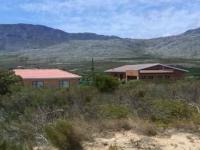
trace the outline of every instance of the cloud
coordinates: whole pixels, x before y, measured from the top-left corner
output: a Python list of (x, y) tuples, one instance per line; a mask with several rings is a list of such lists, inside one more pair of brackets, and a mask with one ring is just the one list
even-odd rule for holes
[(100, 34), (116, 35), (124, 37), (141, 38), (149, 38), (177, 34), (183, 32), (188, 29), (195, 28), (200, 26), (200, 0), (131, 0), (62, 0), (37, 0), (33, 1), (27, 0), (23, 3), (19, 3), (19, 8), (24, 11), (35, 15), (35, 22), (41, 22), (47, 25), (62, 29), (68, 32), (94, 32)]

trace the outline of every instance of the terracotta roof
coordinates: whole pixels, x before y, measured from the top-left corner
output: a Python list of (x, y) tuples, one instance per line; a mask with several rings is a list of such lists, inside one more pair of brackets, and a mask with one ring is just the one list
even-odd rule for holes
[(187, 70), (181, 69), (167, 65), (165, 65), (158, 63), (155, 63), (151, 64), (142, 64), (130, 65), (126, 65), (119, 67), (107, 70), (104, 72), (125, 72), (129, 70), (134, 70), (136, 71), (144, 69), (155, 66), (159, 65), (164, 66), (169, 68), (178, 70), (186, 72), (188, 72)]
[(16, 75), (20, 76), (24, 79), (59, 79), (76, 78), (81, 78), (81, 76), (75, 74), (69, 73), (69, 72), (57, 69), (15, 69), (14, 71)]

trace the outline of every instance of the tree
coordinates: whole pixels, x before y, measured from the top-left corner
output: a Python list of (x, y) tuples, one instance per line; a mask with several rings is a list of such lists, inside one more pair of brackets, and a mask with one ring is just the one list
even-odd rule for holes
[(111, 76), (102, 74), (98, 75), (96, 75), (94, 84), (97, 88), (99, 90), (102, 92), (112, 92), (116, 90), (119, 86), (119, 81), (115, 78)]
[(22, 82), (20, 81), (22, 81), (20, 77), (16, 76), (13, 71), (0, 70), (0, 95), (4, 95), (8, 93), (11, 93), (12, 91), (12, 87), (16, 87), (20, 85), (21, 85)]

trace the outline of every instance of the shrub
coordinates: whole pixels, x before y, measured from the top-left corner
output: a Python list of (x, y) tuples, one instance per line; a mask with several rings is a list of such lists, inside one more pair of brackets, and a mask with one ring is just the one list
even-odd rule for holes
[(101, 114), (106, 118), (118, 119), (127, 118), (127, 117), (129, 114), (129, 109), (127, 107), (119, 105), (103, 105), (101, 108)]
[(152, 125), (154, 124), (146, 124), (148, 125), (143, 125), (143, 133), (148, 136), (156, 136), (157, 134), (157, 130), (155, 126)]
[(8, 93), (11, 93), (13, 89), (12, 89), (13, 87), (21, 84), (21, 78), (15, 75), (14, 72), (10, 71), (4, 71), (0, 70), (0, 95), (4, 95)]
[(120, 149), (116, 144), (114, 145), (110, 145), (108, 149), (109, 150), (120, 150)]
[(47, 126), (45, 130), (46, 132), (47, 137), (53, 145), (61, 150), (82, 150), (82, 146), (81, 146), (79, 137), (76, 134), (72, 126), (69, 122), (62, 120), (60, 120), (55, 123)]
[(95, 81), (94, 83), (98, 90), (102, 92), (112, 92), (118, 88), (119, 86), (119, 81), (115, 78), (111, 76), (105, 75), (98, 75), (95, 77)]
[(25, 148), (27, 147), (21, 145), (17, 145), (13, 143), (10, 143), (6, 141), (2, 141), (4, 142), (0, 142), (0, 150), (28, 150), (28, 148)]
[(161, 122), (167, 124), (175, 120), (189, 119), (192, 114), (192, 111), (188, 104), (185, 103), (185, 102), (177, 100), (176, 101), (168, 100), (154, 100), (152, 104), (152, 114), (151, 118), (154, 122), (155, 121)]

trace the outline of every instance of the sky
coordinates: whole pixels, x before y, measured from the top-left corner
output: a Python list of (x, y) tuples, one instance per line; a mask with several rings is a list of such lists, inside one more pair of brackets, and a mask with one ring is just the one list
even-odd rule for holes
[(89, 32), (106, 35), (114, 35), (126, 38), (152, 38), (179, 34), (187, 30), (200, 27), (200, 0), (0, 0), (0, 24), (14, 24), (18, 23), (39, 24), (63, 30), (70, 33)]

